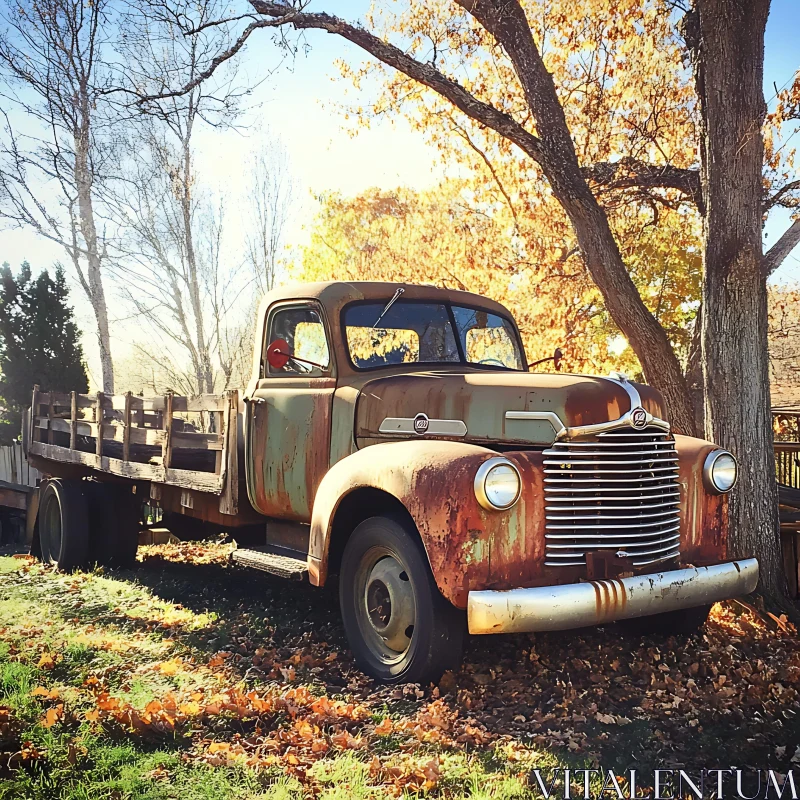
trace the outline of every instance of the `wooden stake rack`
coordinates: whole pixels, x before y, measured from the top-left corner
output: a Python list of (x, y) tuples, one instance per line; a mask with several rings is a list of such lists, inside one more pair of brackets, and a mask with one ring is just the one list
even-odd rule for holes
[[(163, 396), (141, 397), (130, 394), (118, 395), (40, 392), (38, 385), (33, 393), (28, 440), (28, 453), (52, 461), (85, 466), (97, 471), (131, 479), (174, 486), (219, 495), (221, 514), (237, 514), (238, 501), (238, 391), (229, 391), (220, 395), (178, 396), (170, 393)], [(207, 423), (208, 432), (199, 432), (175, 414), (198, 413)]]

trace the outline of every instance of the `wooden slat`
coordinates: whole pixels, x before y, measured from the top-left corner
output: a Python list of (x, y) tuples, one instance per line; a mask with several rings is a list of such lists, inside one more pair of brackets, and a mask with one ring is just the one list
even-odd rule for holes
[(103, 440), (104, 418), (104, 411), (103, 406), (104, 396), (102, 392), (98, 392), (96, 396), (95, 415), (95, 421), (97, 428), (97, 432), (95, 436), (96, 448), (96, 455), (99, 459), (103, 453)]
[[(173, 395), (173, 412), (178, 413), (211, 411), (225, 412), (225, 397), (220, 395), (205, 394), (192, 397)], [(164, 411), (166, 406), (165, 397), (144, 397), (132, 396), (132, 408), (136, 410), (141, 409), (145, 411)], [(125, 395), (115, 396), (110, 398), (110, 407), (116, 410), (124, 411)]]
[(165, 396), (164, 425), (165, 436), (163, 441), (162, 450), (162, 458), (164, 467), (169, 468), (171, 464), (172, 448), (172, 434), (173, 412), (173, 395), (170, 393)]
[(224, 446), (224, 437), (219, 434), (211, 433), (189, 432), (180, 432), (172, 431), (172, 449), (191, 449), (219, 451), (223, 450)]
[(191, 470), (173, 469), (165, 469), (161, 464), (142, 464), (135, 462), (129, 462), (105, 456), (98, 457), (94, 454), (39, 442), (32, 442), (30, 453), (55, 461), (84, 465), (93, 469), (137, 480), (153, 481), (209, 493), (220, 494), (222, 490), (222, 483), (218, 475)]
[(78, 406), (77, 393), (73, 391), (71, 394), (70, 426), (69, 430), (70, 434), (70, 448), (75, 449), (77, 445), (78, 414)]
[(227, 407), (224, 424), (225, 446), (220, 472), (220, 476), (222, 480), (222, 493), (219, 506), (220, 513), (235, 516), (238, 512), (238, 490), (239, 486), (238, 463), (238, 391), (227, 392)]
[[(226, 400), (224, 395), (205, 394), (190, 397), (174, 395), (173, 400), (173, 412), (179, 413), (192, 412), (225, 412)], [(165, 407), (165, 397), (141, 397), (133, 395), (132, 400), (132, 409), (148, 411), (163, 411)], [(71, 393), (45, 392), (39, 391), (39, 403), (67, 408), (71, 407)], [(104, 409), (124, 412), (126, 394), (121, 395), (104, 395), (102, 401)], [(96, 395), (77, 393), (77, 400), (78, 408), (96, 408), (97, 399)]]
[(131, 405), (132, 395), (130, 391), (125, 394), (125, 404), (123, 414), (123, 422), (124, 426), (123, 433), (123, 461), (130, 461), (131, 425)]
[(40, 413), (39, 402), (39, 385), (34, 385), (32, 396), (32, 404), (30, 414), (30, 421), (29, 438), (30, 442), (34, 442), (37, 431), (34, 423), (37, 415)]
[[(165, 431), (153, 428), (138, 428), (106, 423), (103, 427), (103, 437), (105, 441), (116, 441), (124, 444), (126, 431), (129, 431), (130, 443), (136, 445), (147, 445), (163, 448)], [(221, 434), (190, 432), (172, 432), (172, 449), (204, 450), (221, 451), (224, 446), (224, 438)], [(77, 435), (95, 438), (97, 434), (97, 423), (78, 420), (76, 426)], [(71, 422), (57, 419), (50, 421), (53, 430), (70, 432)], [(49, 427), (47, 418), (38, 417), (35, 423), (38, 428), (45, 430)]]
[[(53, 395), (49, 395), (48, 406), (48, 416), (52, 422), (54, 415), (54, 408), (52, 396)], [(49, 425), (47, 435), (48, 443), (52, 444), (54, 440), (54, 433), (53, 429), (51, 425)]]
[(27, 504), (27, 487), (21, 488), (8, 488), (0, 485), (0, 507), (10, 508), (25, 511)]
[[(51, 393), (47, 392), (43, 393), (39, 392), (39, 402), (45, 404), (67, 408), (71, 407), (73, 393)], [(91, 408), (95, 407), (97, 401), (96, 396), (77, 393), (77, 404), (79, 408)]]

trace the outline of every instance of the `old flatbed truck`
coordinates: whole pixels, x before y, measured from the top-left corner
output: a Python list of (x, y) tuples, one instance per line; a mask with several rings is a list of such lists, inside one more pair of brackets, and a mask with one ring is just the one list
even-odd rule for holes
[(658, 631), (693, 629), (705, 621), (711, 602), (754, 591), (759, 573), (756, 559), (727, 561), (727, 494), (736, 482), (736, 459), (712, 443), (672, 432), (660, 393), (619, 374), (604, 377), (529, 371), (516, 323), (504, 306), (474, 294), (425, 286), (369, 282), (333, 282), (289, 287), (270, 292), (259, 309), (251, 379), (241, 399), (236, 391), (219, 396), (151, 397), (34, 393), (26, 439), (29, 460), (44, 474), (31, 544), (44, 560), (69, 570), (93, 562), (126, 565), (134, 560), (142, 501), (161, 507), (169, 526), (190, 518), (223, 527), (241, 544), (233, 556), (242, 564), (323, 587), (336, 574), (343, 622), (354, 656), (364, 671), (383, 681), (426, 681), (459, 664), (463, 635), (558, 630), (628, 619)]

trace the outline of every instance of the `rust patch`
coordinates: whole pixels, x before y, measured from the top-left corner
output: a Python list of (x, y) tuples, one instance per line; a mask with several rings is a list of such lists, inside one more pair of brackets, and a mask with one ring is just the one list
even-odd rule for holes
[(718, 563), (727, 559), (728, 525), (728, 495), (711, 494), (705, 488), (702, 476), (703, 465), (707, 454), (718, 447), (714, 444), (697, 438), (676, 435), (675, 440), (679, 458), (681, 559), (685, 562), (703, 564)]
[(590, 581), (595, 593), (596, 607), (596, 623), (613, 621), (622, 615), (627, 605), (627, 594), (624, 584), (621, 579)]

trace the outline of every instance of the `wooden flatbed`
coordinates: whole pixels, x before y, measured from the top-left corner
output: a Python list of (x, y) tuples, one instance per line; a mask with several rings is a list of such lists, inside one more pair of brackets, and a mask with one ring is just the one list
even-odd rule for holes
[(160, 503), (163, 499), (175, 511), (209, 521), (224, 519), (233, 525), (249, 520), (233, 520), (239, 513), (240, 476), (239, 461), (239, 393), (235, 390), (219, 395), (180, 396), (169, 393), (162, 396), (142, 397), (129, 393), (118, 395), (42, 392), (35, 387), (26, 438), (28, 460), (44, 474), (65, 477), (88, 476), (150, 484), (150, 497)]

